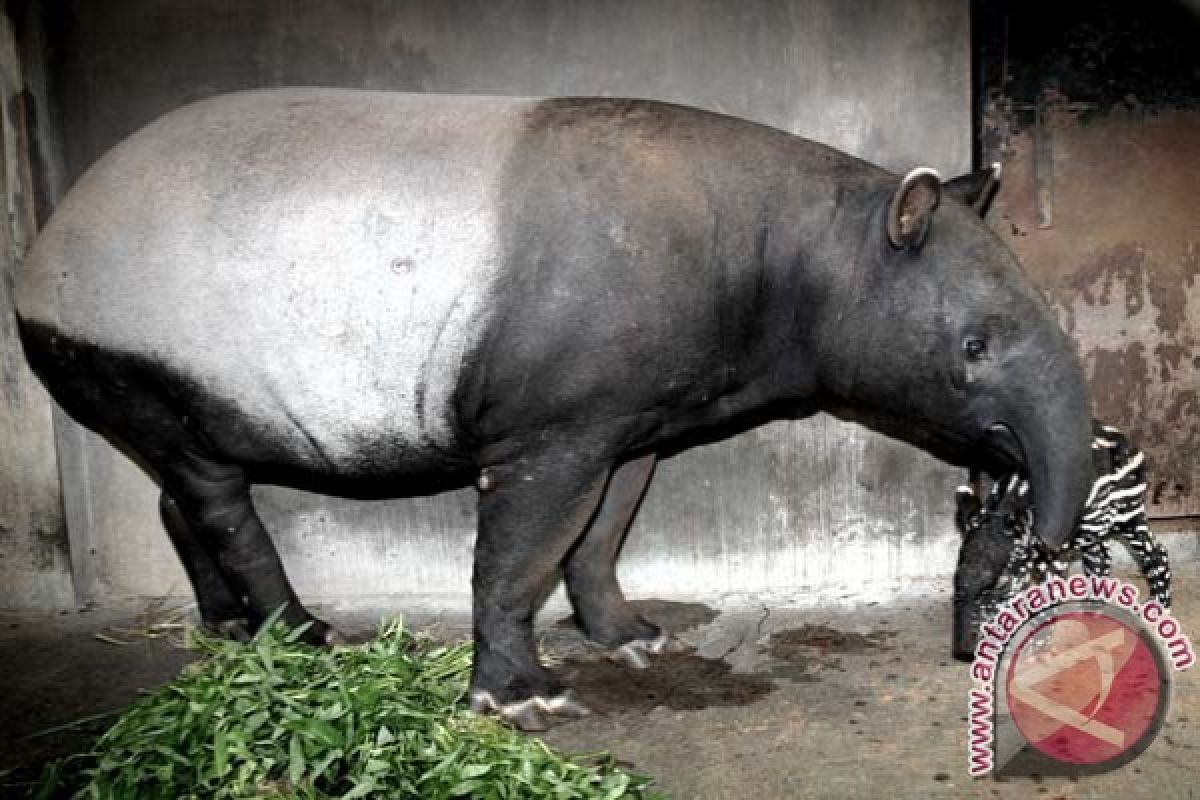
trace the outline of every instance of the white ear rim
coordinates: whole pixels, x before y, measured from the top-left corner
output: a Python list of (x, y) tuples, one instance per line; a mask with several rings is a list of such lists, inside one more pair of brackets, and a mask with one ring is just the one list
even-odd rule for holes
[[(919, 166), (910, 170), (903, 178), (900, 185), (900, 190), (906, 190), (921, 177), (928, 176), (934, 179), (939, 184), (943, 183), (939, 173), (935, 168), (924, 166)], [(998, 169), (999, 164), (994, 164), (993, 168)], [(898, 192), (899, 195), (904, 192)]]
[[(936, 210), (941, 201), (941, 192), (942, 180), (938, 171), (930, 167), (924, 166), (919, 166), (910, 170), (902, 179), (899, 185), (893, 194), (888, 209), (887, 224), (888, 236), (891, 243), (897, 249), (909, 249), (909, 245), (899, 240), (899, 233), (893, 225), (893, 221), (898, 219), (900, 214), (900, 205), (912, 187), (919, 181), (926, 178), (930, 178), (938, 189), (937, 197), (931, 211)], [(919, 248), (919, 242), (913, 249)]]

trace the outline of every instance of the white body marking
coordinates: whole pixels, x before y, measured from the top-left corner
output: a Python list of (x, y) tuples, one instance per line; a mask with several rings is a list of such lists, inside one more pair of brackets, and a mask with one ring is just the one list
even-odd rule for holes
[(501, 175), (521, 128), (521, 116), (536, 100), (420, 95), (316, 89), (238, 93), (199, 103), (168, 115), (120, 145), (88, 172), (60, 207), (25, 266), (17, 304), (23, 316), (106, 350), (154, 358), (224, 400), (288, 445), (298, 462), (328, 470), (350, 469), (367, 448), (375, 459), (396, 447), (429, 453), (451, 443), (452, 399), (464, 358), (482, 335), (499, 270), (498, 215), (503, 201)]

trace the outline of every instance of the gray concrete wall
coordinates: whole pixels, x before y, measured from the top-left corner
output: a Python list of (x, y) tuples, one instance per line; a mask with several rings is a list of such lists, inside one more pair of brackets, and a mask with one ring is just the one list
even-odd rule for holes
[(35, 232), (28, 146), (23, 112), (24, 81), (10, 20), (0, 15), (0, 178), (5, 212), (0, 227), (0, 607), (63, 607), (73, 601), (68, 542), (60, 496), (50, 399), (27, 366), (16, 333), (12, 309), (12, 291), (14, 271)]
[[(72, 179), (106, 149), (165, 110), (214, 93), (256, 86), (315, 84), (439, 92), (539, 95), (626, 95), (670, 100), (743, 116), (821, 140), (900, 171), (922, 162), (952, 175), (970, 166), (970, 42), (967, 0), (640, 0), (477, 0), (412, 2), (285, 0), (111, 0), (61, 5), (47, 29), (51, 87), (62, 122), (62, 166)], [(776, 423), (722, 444), (688, 452), (662, 465), (623, 556), (622, 573), (631, 592), (703, 596), (768, 588), (855, 591), (951, 571), (956, 543), (949, 514), (956, 473), (912, 449), (825, 417), (801, 423)], [(362, 599), (412, 591), (460, 602), (467, 592), (474, 523), (473, 492), (364, 504), (262, 486), (255, 493), (298, 589), (307, 598)], [(89, 432), (62, 431), (64, 494), (77, 546), (82, 593), (98, 599), (188, 591), (156, 518), (154, 488), (122, 456)]]

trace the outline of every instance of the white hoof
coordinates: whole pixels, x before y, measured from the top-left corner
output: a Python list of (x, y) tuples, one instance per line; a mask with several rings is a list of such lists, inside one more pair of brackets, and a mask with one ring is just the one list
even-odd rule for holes
[(591, 711), (575, 698), (574, 694), (569, 690), (559, 695), (545, 697), (536, 695), (525, 700), (504, 704), (498, 703), (491, 693), (483, 690), (474, 690), (470, 696), (470, 709), (477, 713), (492, 713), (526, 731), (538, 731), (547, 729), (550, 725), (546, 715), (567, 718), (575, 718), (589, 715)]
[(641, 639), (630, 641), (607, 654), (610, 659), (634, 669), (647, 669), (650, 665), (650, 655), (680, 652), (685, 649), (683, 645), (665, 632), (653, 639)]

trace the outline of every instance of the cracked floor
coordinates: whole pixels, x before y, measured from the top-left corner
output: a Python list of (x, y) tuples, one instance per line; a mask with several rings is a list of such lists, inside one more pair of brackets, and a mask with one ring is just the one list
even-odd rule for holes
[[(570, 751), (608, 750), (639, 771), (653, 776), (669, 798), (829, 798), (888, 796), (892, 798), (1005, 798), (1200, 797), (1193, 759), (1200, 750), (1200, 693), (1195, 671), (1177, 675), (1165, 727), (1147, 752), (1126, 767), (1106, 775), (1078, 779), (1050, 778), (970, 779), (966, 774), (966, 697), (969, 669), (949, 656), (950, 608), (945, 590), (892, 604), (803, 608), (745, 606), (720, 613), (702, 604), (644, 601), (642, 612), (677, 632), (693, 651), (656, 657), (650, 670), (634, 671), (595, 654), (562, 615), (544, 611), (540, 633), (543, 649), (554, 657), (556, 668), (597, 713), (560, 725), (542, 735), (551, 745)], [(27, 739), (30, 734), (92, 714), (120, 709), (142, 690), (168, 682), (191, 657), (163, 640), (139, 639), (120, 647), (94, 636), (126, 623), (133, 612), (109, 610), (61, 615), (0, 614), (0, 770), (25, 767), (81, 745), (84, 734), (69, 730)], [(1193, 638), (1200, 629), (1200, 597), (1186, 589), (1200, 576), (1192, 567), (1176, 571), (1176, 615)], [(470, 633), (465, 615), (413, 613), (408, 623), (447, 639)], [(361, 634), (373, 629), (381, 613), (324, 611), (344, 629)]]

